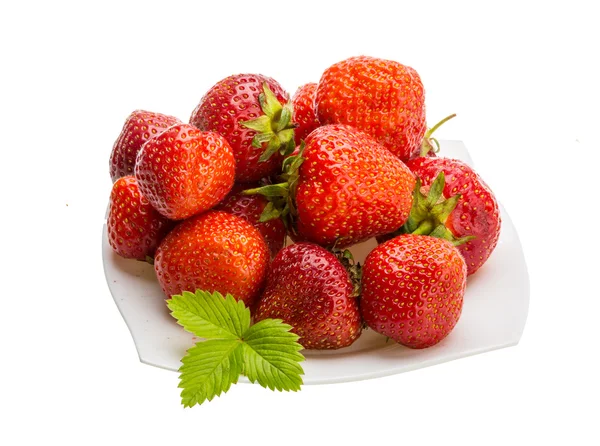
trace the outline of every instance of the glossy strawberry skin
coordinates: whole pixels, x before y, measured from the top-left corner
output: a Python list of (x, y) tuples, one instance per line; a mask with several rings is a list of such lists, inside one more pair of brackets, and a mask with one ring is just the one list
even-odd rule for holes
[(362, 324), (357, 301), (353, 294), (353, 286), (348, 273), (341, 263), (332, 253), (317, 245), (310, 243), (296, 243), (281, 250), (272, 263), (268, 272), (266, 285), (257, 306), (255, 317), (256, 321), (268, 318), (279, 318), (293, 327), (293, 331), (300, 336), (299, 343), (307, 349), (336, 349), (349, 346), (360, 336)]
[(405, 346), (417, 349), (433, 346), (446, 337), (456, 325), (461, 314), (466, 283), (467, 271), (465, 261), (451, 242), (429, 236), (406, 234), (394, 238), (376, 247), (367, 257), (363, 266), (361, 310), (365, 323), (373, 330), (384, 335)]
[(259, 183), (236, 183), (228, 196), (213, 209), (224, 211), (243, 218), (252, 224), (260, 232), (268, 246), (271, 256), (274, 257), (284, 246), (286, 235), (286, 230), (282, 219), (275, 219), (264, 222), (260, 222), (260, 215), (269, 201), (263, 196), (259, 195), (243, 195), (242, 191), (252, 188), (259, 187)]
[(211, 292), (217, 291), (224, 295), (230, 292), (237, 300), (241, 300), (250, 307), (258, 297), (263, 285), (269, 260), (269, 251), (260, 233), (244, 219), (228, 213), (213, 210), (193, 217), (181, 223), (164, 238), (156, 253), (154, 265), (158, 280), (166, 296), (170, 297), (183, 291), (193, 291), (200, 289)]
[(307, 83), (298, 88), (292, 99), (293, 111), (293, 122), (297, 124), (298, 126), (295, 131), (295, 141), (296, 145), (300, 144), (301, 140), (305, 139), (311, 132), (320, 126), (319, 120), (317, 119), (314, 101), (317, 87), (317, 83)]
[(110, 158), (110, 173), (113, 183), (119, 178), (128, 175), (133, 175), (136, 158), (142, 146), (147, 140), (164, 132), (169, 127), (182, 122), (177, 117), (141, 110), (136, 110), (130, 114), (126, 120), (121, 132), (114, 144)]
[(470, 166), (459, 160), (440, 157), (419, 157), (407, 163), (412, 172), (421, 179), (423, 187), (429, 187), (442, 170), (445, 176), (445, 184), (443, 195), (447, 198), (461, 193), (461, 197), (456, 207), (447, 220), (446, 225), (457, 238), (468, 236), (474, 236), (475, 238), (457, 247), (466, 261), (469, 275), (475, 273), (487, 260), (497, 245), (501, 228), (501, 218), (498, 203), (492, 191), (479, 175)]
[(259, 74), (241, 74), (228, 77), (220, 81), (207, 92), (193, 112), (190, 118), (190, 123), (202, 130), (216, 132), (223, 136), (229, 143), (233, 150), (237, 167), (236, 172), (236, 182), (252, 182), (277, 173), (281, 166), (283, 159), (279, 153), (275, 153), (269, 160), (259, 163), (259, 158), (263, 154), (266, 144), (258, 148), (252, 147), (251, 143), (256, 131), (244, 127), (241, 122), (252, 120), (264, 114), (259, 103), (259, 95), (263, 90), (263, 82), (268, 85), (282, 105), (289, 101), (289, 96), (285, 91), (274, 79)]
[(170, 128), (158, 136), (148, 141), (139, 153), (136, 163), (135, 174), (141, 192), (162, 215), (173, 220), (181, 220), (210, 209), (222, 200), (229, 192), (234, 184), (235, 170), (235, 163), (232, 150), (226, 140), (218, 134), (210, 132), (203, 132), (188, 124), (180, 124)]
[(138, 187), (137, 182), (133, 176), (125, 176), (118, 179), (113, 185), (111, 193), (107, 223), (109, 243), (115, 252), (123, 257), (132, 259), (143, 260), (154, 255), (159, 243), (175, 224), (159, 214), (141, 194)]
[(298, 239), (310, 241), (325, 246), (342, 248), (397, 229), (407, 220), (411, 207), (415, 178), (405, 165), (371, 137), (351, 127), (343, 125), (321, 126), (308, 136), (304, 153), (305, 160), (301, 166), (296, 197)]
[(316, 110), (319, 121), (323, 124), (349, 124), (371, 135), (404, 162), (418, 155), (426, 129), (425, 114), (425, 95), (423, 85), (417, 72), (412, 68), (393, 61), (364, 56), (347, 59), (333, 65), (325, 71), (320, 80), (316, 94)]

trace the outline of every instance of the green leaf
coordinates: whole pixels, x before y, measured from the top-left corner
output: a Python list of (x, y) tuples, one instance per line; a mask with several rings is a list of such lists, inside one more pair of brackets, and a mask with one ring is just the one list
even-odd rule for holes
[(240, 124), (245, 127), (256, 131), (260, 133), (272, 133), (271, 122), (271, 118), (265, 115), (263, 115), (255, 119), (247, 121), (242, 121)]
[(259, 95), (259, 100), (261, 107), (263, 111), (270, 119), (275, 117), (275, 115), (281, 112), (283, 107), (275, 95), (268, 86), (265, 81), (263, 84), (263, 88), (264, 94)]
[[(292, 117), (292, 111), (290, 106), (287, 105), (282, 108), (280, 117), (277, 123), (277, 125), (275, 129), (275, 132), (279, 132), (285, 129), (287, 129), (290, 124)], [(293, 129), (291, 129), (292, 133), (293, 136)]]
[(272, 134), (272, 135), (265, 150), (261, 155), (258, 162), (264, 162), (271, 158), (274, 153), (278, 151), (279, 147), (281, 146), (281, 142), (279, 138), (276, 134)]
[(303, 370), (299, 363), (305, 359), (299, 351), (303, 347), (296, 341), (300, 338), (290, 331), (292, 327), (277, 319), (265, 319), (252, 326), (244, 335), (244, 373), (252, 383), (257, 382), (262, 386), (274, 390), (298, 391), (302, 383)]
[(250, 311), (242, 301), (236, 301), (229, 293), (225, 298), (218, 292), (211, 293), (197, 289), (195, 293), (185, 291), (180, 295), (175, 295), (166, 302), (173, 315), (186, 331), (207, 339), (239, 339), (248, 329), (250, 325)]
[(261, 148), (263, 143), (266, 142), (271, 141), (269, 140), (273, 137), (273, 133), (258, 133), (253, 137), (252, 142), (252, 146), (256, 148)]
[(430, 207), (434, 206), (439, 200), (442, 196), (443, 191), (445, 186), (445, 179), (444, 172), (441, 170), (431, 185), (429, 191), (426, 201), (427, 205)]
[(182, 365), (180, 369), (180, 382), (179, 387), (183, 389), (181, 393), (183, 407), (191, 407), (196, 404), (201, 404), (206, 400), (210, 401), (215, 397), (229, 390), (232, 384), (236, 383), (242, 371), (243, 363), (242, 355), (243, 345), (239, 339), (215, 339), (197, 343), (194, 347), (190, 348), (182, 360)]
[(259, 222), (264, 222), (272, 220), (276, 218), (279, 218), (281, 214), (281, 210), (276, 207), (273, 202), (268, 202), (261, 214), (259, 220)]
[(262, 195), (266, 197), (287, 197), (289, 193), (289, 187), (287, 183), (280, 183), (278, 184), (268, 185), (257, 188), (249, 189), (242, 192), (243, 195), (254, 195), (258, 194)]

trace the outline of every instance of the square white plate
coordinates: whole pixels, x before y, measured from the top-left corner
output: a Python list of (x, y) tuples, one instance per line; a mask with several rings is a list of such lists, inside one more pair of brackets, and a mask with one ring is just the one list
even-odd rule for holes
[[(304, 384), (322, 384), (367, 379), (399, 373), (517, 344), (521, 336), (527, 318), (529, 295), (529, 279), (522, 250), (516, 230), (504, 208), (501, 205), (502, 232), (496, 249), (485, 265), (468, 280), (462, 315), (454, 330), (440, 343), (427, 349), (415, 350), (398, 345), (371, 330), (366, 330), (352, 346), (335, 351), (302, 351), (307, 360), (302, 363), (305, 373)], [(155, 277), (153, 267), (145, 262), (124, 259), (115, 254), (108, 243), (106, 222), (103, 229), (103, 261), (107, 283), (114, 299), (130, 331), (142, 362), (151, 365), (175, 371), (180, 367), (180, 360), (196, 340), (182, 329), (169, 314), (162, 291)], [(460, 159), (472, 165), (472, 161), (462, 141), (442, 141), (440, 155)], [(373, 239), (351, 248), (356, 259), (362, 263), (367, 254), (377, 245)]]

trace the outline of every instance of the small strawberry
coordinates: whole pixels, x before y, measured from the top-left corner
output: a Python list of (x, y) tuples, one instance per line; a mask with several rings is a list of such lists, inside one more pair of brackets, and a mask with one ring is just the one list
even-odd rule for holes
[(403, 163), (367, 134), (346, 125), (326, 125), (318, 128), (309, 135), (299, 155), (287, 158), (283, 167), (285, 174), (281, 176), (286, 182), (247, 191), (248, 194), (259, 193), (267, 196), (274, 203), (274, 207), (285, 218), (292, 217), (288, 225), (292, 236), (297, 240), (310, 241), (324, 246), (342, 248), (397, 229), (407, 220), (410, 211), (415, 178)]
[(345, 124), (353, 126), (371, 135), (404, 162), (418, 155), (426, 129), (425, 116), (425, 93), (419, 74), (412, 68), (393, 61), (364, 56), (348, 58), (331, 66), (323, 74), (318, 85), (315, 102), (318, 120), (323, 124)]
[(188, 124), (181, 124), (171, 127), (160, 135), (148, 141), (138, 155), (135, 170), (135, 174), (141, 192), (162, 215), (173, 220), (180, 220), (205, 211), (219, 203), (228, 193), (234, 184), (235, 162), (231, 148), (225, 139), (216, 133), (203, 132)]
[(232, 214), (216, 211), (209, 211), (184, 221), (177, 226), (166, 236), (157, 249), (154, 264), (158, 280), (167, 297), (186, 291), (194, 292), (199, 289), (209, 292), (217, 291), (224, 295), (229, 293), (249, 306), (258, 298), (263, 285), (269, 260), (268, 248), (258, 230), (245, 220)]
[(455, 326), (461, 314), (466, 284), (467, 271), (465, 261), (457, 249), (447, 240), (421, 235), (405, 234), (394, 238), (376, 247), (366, 258), (362, 272), (362, 290), (360, 306), (365, 323), (373, 330), (384, 335), (405, 346), (418, 349), (433, 346), (446, 337)]
[(293, 113), (293, 122), (299, 126), (295, 129), (295, 142), (297, 146), (315, 129), (320, 126), (320, 124), (316, 116), (315, 106), (314, 102), (317, 85), (316, 83), (307, 83), (298, 88), (292, 99)]
[(236, 183), (229, 195), (217, 206), (213, 209), (224, 211), (243, 218), (250, 222), (253, 226), (257, 228), (265, 240), (273, 257), (283, 248), (286, 236), (286, 229), (281, 219), (274, 219), (266, 221), (261, 221), (261, 215), (270, 202), (266, 198), (260, 195), (246, 195), (241, 192), (246, 189), (259, 186), (258, 184), (252, 184)]
[(190, 117), (190, 123), (202, 130), (219, 133), (227, 140), (232, 148), (236, 162), (236, 181), (241, 182), (252, 182), (276, 173), (279, 169), (285, 153), (291, 153), (294, 148), (294, 126), (291, 121), (292, 113), (289, 96), (274, 79), (262, 75), (252, 74), (240, 74), (228, 77), (220, 81), (206, 93)]
[(123, 257), (140, 260), (144, 260), (153, 256), (159, 243), (175, 224), (158, 213), (140, 193), (138, 187), (137, 182), (133, 176), (125, 176), (118, 179), (113, 185), (110, 198), (109, 213), (107, 223), (109, 243), (116, 253)]
[(114, 144), (110, 158), (110, 173), (113, 183), (120, 177), (134, 174), (134, 168), (137, 155), (144, 143), (149, 139), (160, 134), (169, 127), (176, 124), (181, 123), (181, 121), (175, 117), (142, 110), (136, 110), (129, 115), (118, 138)]
[[(420, 157), (408, 162), (407, 165), (420, 180), (424, 189), (429, 189), (429, 197), (419, 196), (414, 203), (426, 205), (416, 212), (411, 212), (410, 228), (403, 228), (411, 233), (420, 227), (419, 233), (440, 236), (452, 241), (460, 238), (467, 241), (457, 247), (466, 261), (469, 275), (475, 273), (487, 260), (497, 245), (501, 228), (501, 218), (498, 203), (492, 191), (484, 181), (471, 167), (459, 160), (440, 157)], [(441, 205), (445, 197), (449, 203), (452, 196), (455, 202), (442, 213), (431, 212), (427, 210), (427, 203)], [(432, 187), (442, 172), (441, 183), (438, 187)]]
[(320, 246), (310, 243), (296, 243), (281, 250), (271, 264), (265, 289), (258, 303), (255, 315), (257, 321), (268, 318), (277, 318), (293, 326), (293, 331), (300, 336), (299, 343), (307, 349), (336, 349), (348, 346), (358, 338), (361, 332), (361, 320), (354, 286), (348, 272), (335, 255)]

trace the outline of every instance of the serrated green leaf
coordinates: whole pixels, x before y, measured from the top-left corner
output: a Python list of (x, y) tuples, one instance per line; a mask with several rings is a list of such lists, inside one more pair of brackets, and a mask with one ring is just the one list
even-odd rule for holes
[(242, 371), (243, 363), (242, 355), (243, 345), (239, 339), (215, 339), (197, 343), (194, 347), (190, 348), (182, 360), (182, 365), (180, 369), (180, 382), (179, 387), (183, 389), (181, 393), (183, 407), (191, 407), (197, 404), (201, 404), (206, 400), (210, 401), (216, 396), (228, 391), (232, 384), (236, 384)]
[(175, 295), (166, 303), (179, 324), (183, 326), (186, 331), (207, 339), (239, 339), (250, 325), (250, 311), (242, 301), (237, 301), (229, 294), (224, 298), (219, 292), (210, 293), (199, 289), (194, 293), (185, 291), (180, 295)]
[(257, 382), (262, 386), (274, 390), (298, 391), (302, 383), (303, 370), (299, 363), (305, 359), (299, 351), (303, 348), (297, 341), (299, 337), (290, 331), (292, 327), (277, 319), (265, 319), (252, 326), (244, 335), (244, 373), (252, 383)]

